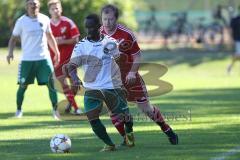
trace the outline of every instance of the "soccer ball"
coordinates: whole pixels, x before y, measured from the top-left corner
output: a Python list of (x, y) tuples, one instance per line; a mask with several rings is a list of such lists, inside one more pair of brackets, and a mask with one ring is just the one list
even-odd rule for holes
[(62, 134), (58, 134), (54, 136), (53, 136), (50, 142), (50, 147), (52, 151), (52, 152), (57, 153), (68, 153), (70, 151), (71, 147), (71, 142), (70, 138), (66, 135)]

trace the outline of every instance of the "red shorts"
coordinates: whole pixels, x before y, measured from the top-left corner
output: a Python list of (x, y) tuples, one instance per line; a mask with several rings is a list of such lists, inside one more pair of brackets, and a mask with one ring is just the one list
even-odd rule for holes
[(132, 102), (146, 102), (148, 99), (148, 95), (146, 87), (144, 82), (142, 78), (139, 74), (140, 73), (137, 73), (136, 78), (136, 79), (135, 83), (131, 85), (126, 85), (128, 84), (124, 83), (126, 78), (126, 76), (123, 76), (122, 79), (123, 83), (127, 93), (127, 101)]

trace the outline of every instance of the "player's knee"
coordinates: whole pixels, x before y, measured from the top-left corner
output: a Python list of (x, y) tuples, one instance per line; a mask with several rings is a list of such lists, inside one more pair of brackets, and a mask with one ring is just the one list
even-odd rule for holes
[(22, 84), (20, 84), (19, 87), (21, 89), (27, 89), (28, 85)]
[(149, 100), (145, 97), (141, 98), (136, 99), (136, 102), (139, 103), (147, 103), (148, 101)]
[(113, 114), (112, 116), (111, 114), (111, 119), (113, 124), (116, 126), (117, 126), (122, 123), (124, 122), (124, 118), (123, 114)]

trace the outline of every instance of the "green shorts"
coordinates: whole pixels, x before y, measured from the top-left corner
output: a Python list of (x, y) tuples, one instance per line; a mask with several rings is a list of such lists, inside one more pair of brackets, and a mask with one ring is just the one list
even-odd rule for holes
[(84, 95), (84, 107), (86, 112), (93, 111), (91, 110), (97, 109), (100, 107), (102, 107), (103, 102), (105, 102), (109, 110), (113, 113), (118, 113), (116, 114), (123, 113), (129, 113), (129, 110), (126, 99), (126, 96), (122, 89), (106, 89), (102, 90), (87, 90)]
[(23, 85), (33, 84), (36, 76), (36, 78), (39, 86), (40, 85), (44, 85), (48, 83), (49, 81), (49, 79), (53, 70), (53, 68), (50, 60), (39, 60), (37, 61), (21, 61), (20, 65), (19, 63), (18, 78), (18, 84)]

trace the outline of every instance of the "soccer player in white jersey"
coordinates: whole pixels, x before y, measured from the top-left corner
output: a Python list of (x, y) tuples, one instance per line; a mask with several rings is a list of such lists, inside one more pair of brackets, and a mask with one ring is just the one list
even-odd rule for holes
[(55, 119), (59, 119), (59, 115), (57, 111), (57, 94), (53, 87), (52, 80), (49, 78), (53, 70), (52, 63), (50, 58), (50, 54), (48, 48), (48, 43), (55, 54), (54, 60), (58, 65), (59, 57), (59, 51), (55, 40), (52, 34), (50, 26), (50, 19), (45, 15), (39, 12), (40, 8), (40, 0), (26, 0), (26, 9), (27, 13), (21, 16), (17, 21), (15, 25), (13, 30), (12, 35), (9, 41), (9, 49), (8, 53), (7, 58), (8, 63), (10, 64), (10, 60), (13, 59), (13, 51), (17, 41), (19, 37), (21, 41), (22, 54), (21, 61), (19, 65), (18, 80), (19, 87), (17, 93), (17, 110), (15, 115), (17, 118), (21, 118), (23, 114), (22, 109), (22, 103), (24, 98), (24, 94), (29, 84), (33, 84), (36, 77), (39, 85), (47, 85), (51, 102), (53, 109), (53, 116)]
[[(84, 97), (84, 107), (89, 121), (93, 131), (105, 144), (105, 147), (100, 151), (112, 151), (116, 149), (114, 144), (108, 135), (104, 126), (100, 120), (99, 116), (102, 106), (103, 101), (105, 102), (108, 108), (111, 112), (112, 116), (121, 118), (125, 126), (126, 137), (127, 145), (130, 147), (134, 146), (134, 141), (132, 125), (133, 126), (132, 120), (122, 87), (121, 76), (119, 68), (115, 60), (119, 55), (119, 51), (116, 43), (112, 40), (107, 37), (100, 34), (100, 20), (97, 14), (91, 14), (86, 17), (85, 22), (85, 26), (87, 33), (87, 37), (81, 40), (75, 47), (73, 51), (72, 56), (68, 65), (67, 66), (67, 71), (73, 83), (76, 88), (82, 83), (85, 90)], [(76, 70), (79, 66), (83, 66), (84, 76), (82, 78), (82, 82), (78, 78)]]

